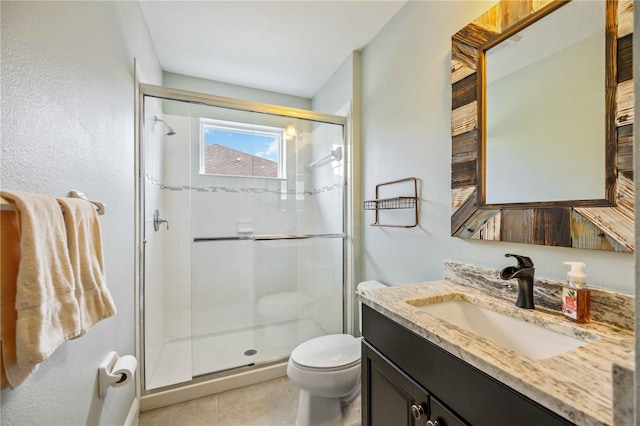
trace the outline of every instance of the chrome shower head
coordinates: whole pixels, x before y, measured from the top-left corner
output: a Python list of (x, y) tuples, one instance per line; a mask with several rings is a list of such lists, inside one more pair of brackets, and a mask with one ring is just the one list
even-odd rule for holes
[(165, 122), (164, 120), (160, 119), (156, 116), (154, 116), (154, 124), (158, 123), (159, 122), (163, 123), (166, 128), (166, 133), (164, 134), (170, 136), (176, 134), (176, 131)]

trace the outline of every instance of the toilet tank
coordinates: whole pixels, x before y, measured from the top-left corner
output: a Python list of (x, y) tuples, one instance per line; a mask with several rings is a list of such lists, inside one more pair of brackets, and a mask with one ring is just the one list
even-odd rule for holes
[[(368, 281), (360, 282), (357, 287), (357, 291), (364, 291), (379, 288), (384, 288), (388, 286), (378, 281), (372, 280)], [(358, 326), (361, 334), (362, 332), (362, 304), (359, 300), (358, 305), (359, 311)]]

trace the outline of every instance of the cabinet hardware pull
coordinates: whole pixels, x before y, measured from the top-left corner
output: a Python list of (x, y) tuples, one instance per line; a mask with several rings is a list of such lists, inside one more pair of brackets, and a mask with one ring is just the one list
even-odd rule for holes
[(439, 426), (439, 424), (437, 420), (433, 421), (432, 420), (428, 420), (426, 423), (426, 426)]
[(419, 420), (425, 413), (424, 409), (422, 405), (418, 405), (414, 404), (411, 407), (411, 412), (413, 416), (416, 420)]

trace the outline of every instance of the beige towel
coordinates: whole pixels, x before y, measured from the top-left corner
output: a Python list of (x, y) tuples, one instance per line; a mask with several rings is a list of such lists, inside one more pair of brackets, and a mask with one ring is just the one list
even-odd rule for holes
[(25, 368), (21, 368), (17, 365), (16, 350), (16, 332), (17, 312), (15, 306), (17, 285), (18, 268), (20, 260), (20, 240), (18, 215), (17, 211), (0, 211), (0, 250), (2, 254), (0, 258), (0, 352), (1, 360), (0, 364), (1, 390), (9, 386), (14, 388), (24, 381), (31, 374), (36, 370), (38, 364)]
[(59, 198), (58, 202), (62, 205), (67, 237), (67, 244), (75, 281), (75, 294), (80, 310), (80, 336), (85, 334), (94, 324), (115, 314), (116, 310), (110, 293), (106, 287), (103, 260), (100, 224), (95, 207), (85, 200), (69, 198)]
[[(47, 196), (17, 191), (1, 191), (0, 194), (14, 203), (20, 214), (20, 263), (17, 277), (15, 306), (17, 317), (15, 326), (16, 334), (16, 363), (22, 369), (34, 369), (35, 365), (47, 359), (61, 343), (78, 335), (80, 329), (78, 304), (75, 295), (74, 281), (68, 252), (64, 222), (60, 208), (55, 198)], [(10, 386), (15, 387), (20, 383), (12, 383), (9, 377)], [(10, 372), (6, 369), (5, 374), (9, 376)]]

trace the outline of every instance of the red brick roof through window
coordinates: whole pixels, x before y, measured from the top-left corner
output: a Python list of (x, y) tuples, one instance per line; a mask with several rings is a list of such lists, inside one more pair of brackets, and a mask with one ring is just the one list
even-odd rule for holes
[(207, 174), (215, 174), (245, 176), (272, 177), (278, 177), (278, 163), (273, 161), (239, 151), (218, 144), (204, 145), (204, 158), (205, 168), (204, 172)]

